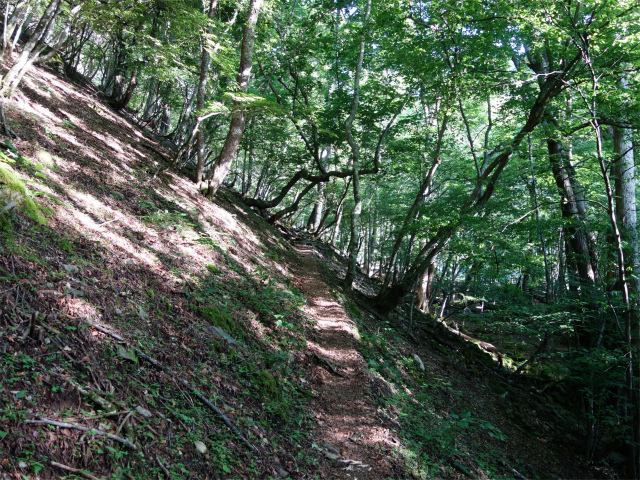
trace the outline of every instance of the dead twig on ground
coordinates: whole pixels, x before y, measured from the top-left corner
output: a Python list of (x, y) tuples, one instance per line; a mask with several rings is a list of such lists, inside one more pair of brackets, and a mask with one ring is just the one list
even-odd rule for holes
[(173, 478), (168, 470), (164, 465), (158, 456), (155, 456), (155, 459), (158, 465), (159, 465), (167, 479), (171, 479), (170, 480)]
[(228, 428), (232, 430), (245, 445), (254, 453), (259, 454), (257, 448), (250, 443), (238, 429), (220, 410), (195, 388), (188, 382), (175, 374), (169, 369), (134, 346), (130, 344), (122, 337), (97, 324), (89, 323), (93, 328), (123, 343), (129, 348), (133, 349), (138, 357), (145, 360), (181, 384), (197, 397), (203, 403), (210, 409), (219, 416)]
[(52, 467), (56, 467), (82, 476), (91, 480), (101, 480), (100, 478), (93, 475), (83, 470), (77, 469), (51, 460), (50, 464)]
[(128, 412), (128, 413), (124, 419), (118, 427), (116, 431), (116, 434), (118, 434), (128, 421), (131, 416), (135, 412), (132, 410)]
[(80, 386), (74, 379), (70, 377), (66, 377), (65, 379), (67, 383), (79, 393), (82, 395), (87, 397), (95, 403), (102, 407), (106, 411), (105, 415), (115, 415), (117, 412), (117, 407), (113, 404), (103, 398), (95, 392), (86, 389)]
[(24, 424), (45, 425), (50, 425), (62, 428), (74, 429), (95, 434), (100, 435), (119, 442), (134, 450), (138, 449), (131, 441), (99, 430), (78, 425), (42, 418), (38, 420), (25, 420)]

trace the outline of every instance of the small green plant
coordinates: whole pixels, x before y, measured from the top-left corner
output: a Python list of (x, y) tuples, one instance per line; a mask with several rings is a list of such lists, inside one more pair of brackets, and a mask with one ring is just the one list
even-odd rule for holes
[(65, 239), (61, 239), (58, 243), (58, 247), (59, 249), (64, 251), (70, 253), (74, 251), (74, 248), (72, 244), (69, 240)]
[(361, 318), (362, 314), (360, 310), (356, 304), (355, 303), (351, 301), (347, 301), (345, 305), (345, 307), (350, 315), (357, 318)]

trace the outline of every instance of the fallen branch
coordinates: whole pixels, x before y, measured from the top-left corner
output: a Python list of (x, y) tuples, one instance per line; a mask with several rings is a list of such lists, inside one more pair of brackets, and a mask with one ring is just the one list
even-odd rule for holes
[(85, 389), (78, 384), (75, 380), (70, 377), (66, 377), (65, 379), (68, 384), (72, 387), (79, 393), (87, 397), (100, 406), (107, 412), (104, 414), (108, 416), (117, 414), (117, 407), (113, 404), (100, 396), (95, 392)]
[(81, 475), (91, 480), (101, 480), (101, 479), (83, 470), (78, 469), (56, 462), (52, 461), (51, 460), (50, 465), (54, 467), (57, 467), (64, 470)]
[(249, 449), (258, 455), (259, 452), (242, 434), (238, 429), (220, 410), (195, 388), (185, 380), (175, 374), (169, 369), (134, 346), (130, 344), (122, 337), (97, 324), (89, 323), (93, 328), (123, 343), (129, 348), (133, 349), (138, 357), (143, 359), (150, 363), (155, 367), (176, 380), (196, 396), (203, 403), (219, 416), (228, 428), (232, 430)]
[(155, 458), (157, 463), (160, 467), (167, 478), (167, 479), (171, 480), (173, 478), (168, 470), (161, 461), (157, 455)]
[(74, 429), (99, 435), (105, 436), (110, 439), (117, 441), (125, 445), (134, 450), (138, 449), (131, 441), (99, 430), (78, 425), (42, 418), (38, 420), (25, 420), (24, 424), (45, 425), (50, 425), (62, 428)]

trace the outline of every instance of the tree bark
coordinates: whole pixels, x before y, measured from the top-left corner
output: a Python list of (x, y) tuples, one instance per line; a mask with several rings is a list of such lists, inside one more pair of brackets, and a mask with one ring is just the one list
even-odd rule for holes
[[(640, 454), (638, 450), (640, 413), (640, 401), (638, 397), (638, 392), (634, 387), (634, 363), (638, 364), (640, 338), (638, 312), (638, 296), (640, 292), (640, 259), (638, 243), (635, 168), (631, 130), (614, 127), (614, 153), (618, 154), (614, 167), (616, 220), (620, 228), (621, 241), (626, 246), (624, 270), (632, 273), (629, 277), (629, 307), (625, 324), (625, 335), (629, 350), (629, 360), (626, 374), (628, 402), (632, 411), (628, 413), (632, 419), (629, 426), (632, 433), (631, 442), (629, 442), (627, 455), (630, 461), (627, 467), (627, 476), (637, 479), (640, 475)], [(622, 88), (626, 88), (626, 82), (624, 77), (621, 82)]]
[(435, 264), (431, 263), (424, 273), (423, 273), (419, 280), (415, 303), (417, 308), (428, 313), (431, 300), (432, 300), (433, 290), (433, 279), (435, 271)]
[(51, 0), (41, 17), (29, 40), (25, 44), (21, 53), (12, 66), (3, 78), (0, 87), (0, 97), (7, 98), (11, 96), (17, 87), (25, 73), (30, 69), (34, 62), (46, 46), (45, 40), (50, 31), (61, 8), (62, 0)]
[[(204, 107), (205, 93), (208, 74), (210, 66), (210, 57), (205, 44), (206, 40), (205, 36), (201, 36), (200, 47), (200, 55), (201, 57), (199, 78), (197, 90), (196, 110), (200, 115)], [(196, 142), (197, 162), (194, 180), (195, 183), (200, 183), (202, 180), (205, 166), (204, 143), (204, 133), (201, 124), (197, 125)], [(210, 21), (213, 21), (217, 6), (217, 0), (210, 0), (209, 4), (208, 15)], [(209, 25), (206, 33), (211, 35), (211, 25)]]
[(567, 253), (570, 262), (578, 268), (579, 282), (585, 286), (590, 287), (594, 285), (597, 279), (597, 267), (590, 243), (589, 234), (585, 229), (583, 220), (586, 213), (587, 205), (584, 195), (584, 191), (577, 179), (575, 169), (566, 151), (558, 140), (550, 138), (546, 141), (553, 175), (560, 194), (562, 215), (566, 223), (566, 236), (570, 249)]
[[(235, 101), (233, 110), (230, 127), (218, 161), (211, 170), (208, 176), (208, 186), (207, 197), (213, 197), (221, 185), (229, 170), (234, 159), (245, 129), (245, 115), (242, 102)], [(248, 17), (243, 32), (239, 73), (237, 77), (237, 86), (236, 91), (240, 93), (247, 93), (252, 67), (252, 56), (256, 25), (263, 0), (251, 0), (248, 11)]]
[(344, 288), (351, 289), (356, 274), (356, 270), (358, 249), (358, 229), (359, 219), (362, 208), (362, 203), (360, 190), (359, 167), (360, 147), (353, 137), (352, 131), (352, 127), (359, 105), (360, 86), (366, 39), (366, 34), (371, 7), (371, 0), (367, 0), (363, 22), (359, 51), (354, 80), (354, 89), (352, 105), (350, 114), (345, 123), (345, 128), (346, 140), (350, 147), (352, 155), (353, 177), (353, 186), (354, 208), (351, 215), (350, 230), (350, 238), (348, 252), (347, 272), (344, 281)]

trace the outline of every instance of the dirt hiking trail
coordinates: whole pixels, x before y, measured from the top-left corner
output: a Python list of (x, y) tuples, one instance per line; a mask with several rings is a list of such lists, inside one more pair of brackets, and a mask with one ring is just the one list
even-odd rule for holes
[(398, 446), (399, 442), (395, 435), (376, 417), (376, 409), (368, 397), (370, 379), (365, 361), (357, 348), (357, 327), (347, 314), (343, 306), (333, 295), (321, 276), (322, 266), (316, 259), (312, 247), (302, 246), (295, 248), (302, 261), (294, 268), (297, 279), (297, 287), (307, 295), (305, 313), (315, 319), (315, 336), (306, 342), (314, 357), (314, 366), (309, 378), (317, 394), (313, 402), (319, 427), (314, 433), (315, 443), (324, 453), (327, 461), (322, 467), (323, 478), (348, 478), (361, 480), (395, 478), (393, 460), (388, 454), (393, 445)]

